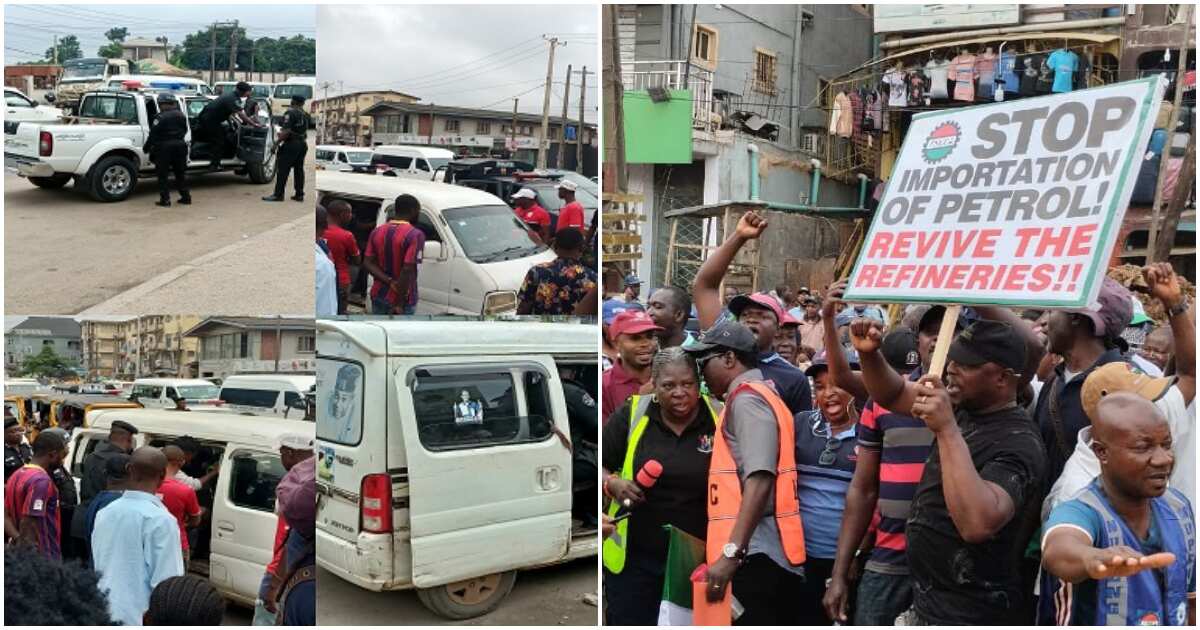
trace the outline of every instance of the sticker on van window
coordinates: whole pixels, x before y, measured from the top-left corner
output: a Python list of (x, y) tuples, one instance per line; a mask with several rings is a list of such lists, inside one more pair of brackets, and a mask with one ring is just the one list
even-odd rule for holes
[(319, 478), (328, 481), (332, 481), (334, 477), (334, 472), (335, 456), (333, 447), (319, 446), (317, 473)]
[(460, 400), (454, 403), (453, 407), (455, 422), (456, 425), (475, 425), (482, 424), (483, 420), (483, 407), (480, 402), (472, 399), (469, 391), (465, 389), (460, 392)]

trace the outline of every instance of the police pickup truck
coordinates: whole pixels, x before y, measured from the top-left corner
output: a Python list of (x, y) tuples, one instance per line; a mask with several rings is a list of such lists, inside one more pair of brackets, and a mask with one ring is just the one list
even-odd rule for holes
[[(153, 121), (158, 112), (155, 90), (129, 91), (91, 91), (81, 97), (77, 115), (60, 124), (5, 121), (4, 126), (4, 146), (5, 168), (29, 179), (35, 185), (44, 189), (59, 189), (72, 181), (98, 202), (122, 201), (131, 195), (139, 178), (155, 176), (155, 167), (142, 149)], [(232, 119), (225, 128), (228, 138), (226, 154), (220, 157), (222, 166), (248, 176), (251, 183), (264, 184), (273, 180), (275, 172), (275, 127), (268, 124), (261, 128), (245, 126)], [(189, 171), (203, 171), (211, 164), (211, 143), (200, 137), (198, 115), (211, 98), (203, 95), (173, 93), (188, 118)], [(269, 105), (260, 104), (259, 111), (269, 113)]]

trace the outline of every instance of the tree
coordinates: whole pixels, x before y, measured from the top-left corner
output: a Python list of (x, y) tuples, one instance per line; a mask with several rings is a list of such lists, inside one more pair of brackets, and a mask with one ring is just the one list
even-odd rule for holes
[(101, 57), (110, 58), (119, 58), (122, 54), (122, 49), (121, 45), (128, 35), (128, 29), (125, 27), (114, 27), (105, 32), (105, 36), (110, 42), (100, 47), (97, 54)]
[[(256, 71), (301, 74), (315, 74), (315, 39), (299, 35), (275, 39), (267, 37), (252, 39), (248, 38), (244, 28), (238, 27), (237, 70), (249, 70), (252, 64)], [(186, 36), (182, 44), (171, 53), (170, 60), (173, 65), (190, 70), (208, 70), (213, 61), (210, 52), (212, 45), (212, 31), (211, 27)], [(219, 72), (230, 68), (230, 42), (231, 28), (220, 28), (216, 30), (215, 67)]]
[(74, 366), (68, 361), (57, 354), (52, 346), (45, 344), (39, 354), (26, 357), (22, 366), (22, 372), (24, 376), (57, 378), (72, 374)]
[[(81, 58), (83, 55), (76, 35), (69, 35), (59, 39), (57, 45), (58, 51), (57, 60), (59, 64), (67, 60)], [(45, 56), (47, 60), (53, 61), (55, 58), (55, 47), (52, 46), (46, 50)]]

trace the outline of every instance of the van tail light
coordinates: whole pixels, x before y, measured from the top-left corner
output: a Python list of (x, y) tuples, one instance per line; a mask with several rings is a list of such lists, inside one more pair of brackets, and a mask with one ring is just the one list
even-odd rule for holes
[(360, 530), (370, 533), (392, 533), (392, 487), (390, 475), (386, 474), (369, 474), (364, 477), (361, 484), (360, 503)]
[(45, 157), (52, 155), (54, 143), (52, 134), (46, 130), (39, 133), (39, 156)]

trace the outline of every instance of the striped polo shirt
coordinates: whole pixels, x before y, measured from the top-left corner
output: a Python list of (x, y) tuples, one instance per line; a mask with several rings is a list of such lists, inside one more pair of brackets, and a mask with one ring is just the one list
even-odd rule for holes
[(27, 464), (12, 474), (6, 483), (5, 490), (5, 513), (19, 525), (22, 520), (33, 519), (35, 529), (37, 550), (43, 555), (54, 560), (61, 560), (60, 533), (61, 529), (58, 491), (50, 475), (38, 465)]
[[(369, 236), (365, 256), (376, 260), (384, 272), (393, 279), (397, 279), (405, 265), (411, 264), (420, 266), (425, 240), (424, 232), (406, 221), (391, 221), (374, 229)], [(384, 301), (394, 306), (415, 306), (418, 301), (418, 288), (415, 283), (406, 304), (399, 304), (401, 297), (387, 284), (376, 281), (372, 286), (371, 293), (372, 298)]]
[(876, 543), (865, 569), (883, 574), (904, 575), (909, 573), (906, 554), (907, 546), (905, 528), (912, 500), (933, 446), (934, 435), (920, 419), (891, 412), (869, 400), (860, 417), (857, 442), (861, 448), (880, 451), (879, 490), (877, 506), (878, 520)]

